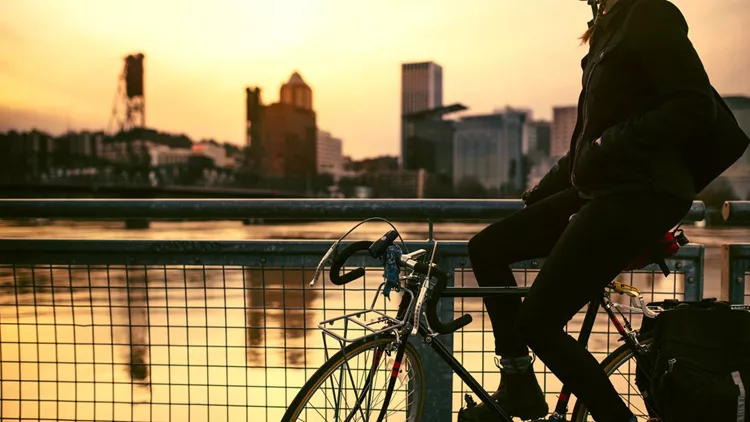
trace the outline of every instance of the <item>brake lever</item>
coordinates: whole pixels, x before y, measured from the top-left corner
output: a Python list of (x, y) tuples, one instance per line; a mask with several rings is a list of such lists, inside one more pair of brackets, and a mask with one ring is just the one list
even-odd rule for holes
[(434, 260), (437, 244), (437, 240), (434, 241), (433, 250), (430, 259), (427, 273), (425, 276), (419, 295), (415, 304), (414, 319), (414, 324), (411, 335), (415, 335), (417, 334), (420, 322), (421, 310), (430, 282), (430, 274)]
[(639, 295), (638, 298), (638, 304), (643, 313), (646, 318), (652, 319), (657, 318), (655, 317), (659, 315), (658, 309), (657, 311), (652, 311), (648, 306), (646, 302), (643, 297)]
[(309, 286), (312, 287), (315, 283), (319, 277), (322, 270), (326, 262), (334, 253), (336, 251), (340, 241), (336, 240), (332, 245), (323, 257), (317, 267)]

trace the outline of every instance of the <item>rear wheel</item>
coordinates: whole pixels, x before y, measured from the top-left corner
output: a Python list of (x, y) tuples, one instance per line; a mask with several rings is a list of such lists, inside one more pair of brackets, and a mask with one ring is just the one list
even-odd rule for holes
[[(635, 358), (633, 349), (628, 345), (623, 345), (610, 354), (602, 361), (601, 365), (620, 395), (639, 421), (646, 421), (650, 418), (647, 406), (642, 395), (635, 382), (637, 363)], [(584, 404), (577, 400), (576, 404), (572, 413), (571, 422), (584, 422), (593, 421)], [(641, 345), (650, 346), (652, 340), (651, 336), (640, 340)], [(649, 409), (653, 412), (655, 409)]]
[[(381, 335), (356, 341), (334, 355), (309, 379), (291, 403), (281, 421), (318, 421), (347, 422), (377, 420), (381, 412), (394, 366), (397, 348), (394, 335)], [(397, 368), (397, 378), (384, 420), (393, 421), (415, 422), (420, 420), (424, 399), (425, 386), (421, 359), (413, 346), (407, 343), (401, 364)]]

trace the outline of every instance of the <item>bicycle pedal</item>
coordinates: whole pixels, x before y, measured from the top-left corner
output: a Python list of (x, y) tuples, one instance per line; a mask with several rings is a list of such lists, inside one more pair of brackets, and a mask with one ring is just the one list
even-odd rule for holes
[(474, 407), (478, 404), (473, 400), (473, 397), (469, 394), (465, 394), (466, 407), (467, 409), (470, 408)]

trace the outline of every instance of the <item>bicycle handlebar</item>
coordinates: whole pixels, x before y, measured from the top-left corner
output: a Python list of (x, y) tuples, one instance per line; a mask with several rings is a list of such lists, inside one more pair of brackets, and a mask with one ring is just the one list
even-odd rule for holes
[[(441, 322), (438, 316), (437, 309), (438, 301), (447, 285), (448, 275), (436, 265), (420, 262), (413, 258), (425, 252), (421, 250), (410, 254), (401, 255), (398, 260), (398, 267), (411, 269), (422, 275), (435, 277), (437, 281), (432, 292), (426, 302), (425, 315), (431, 329), (440, 334), (450, 334), (462, 328), (472, 322), (472, 317), (468, 314), (462, 316), (455, 320), (445, 323)], [(365, 275), (365, 269), (361, 267), (341, 275), (340, 270), (344, 263), (355, 253), (368, 250), (373, 255), (371, 247), (378, 242), (366, 241), (359, 241), (349, 245), (334, 257), (330, 270), (330, 278), (332, 283), (336, 285), (345, 285)], [(378, 254), (382, 255), (386, 249), (392, 242), (395, 237), (387, 235), (380, 239), (380, 243), (385, 240), (386, 245), (377, 244)]]
[(373, 242), (369, 241), (358, 241), (344, 248), (333, 260), (330, 270), (330, 278), (332, 283), (336, 285), (344, 285), (365, 275), (365, 269), (361, 267), (339, 276), (339, 273), (341, 268), (348, 258), (349, 258), (357, 252), (369, 249)]
[[(420, 274), (427, 275), (428, 272), (437, 279), (434, 289), (427, 300), (427, 306), (425, 314), (430, 327), (439, 334), (450, 334), (473, 322), (470, 314), (466, 314), (455, 320), (445, 323), (441, 322), (437, 313), (437, 303), (447, 285), (448, 276), (445, 272), (433, 264), (430, 270), (430, 264), (418, 262), (414, 265), (413, 269)], [(429, 280), (424, 281), (429, 283)]]

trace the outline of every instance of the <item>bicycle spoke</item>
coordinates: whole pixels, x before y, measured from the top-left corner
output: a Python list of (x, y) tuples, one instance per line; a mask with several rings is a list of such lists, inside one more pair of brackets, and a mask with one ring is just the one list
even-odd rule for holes
[[(377, 371), (377, 367), (379, 366), (379, 362), (382, 357), (382, 349), (378, 348), (375, 353), (375, 358), (373, 361), (373, 365), (370, 370), (368, 377), (370, 379), (370, 383), (372, 383), (373, 378)], [(367, 403), (368, 409), (372, 409), (372, 394), (373, 388), (368, 388), (368, 401)]]
[[(629, 379), (629, 377), (626, 377), (626, 374), (622, 373), (619, 368), (616, 371), (619, 375), (625, 379), (629, 386), (631, 388), (635, 391), (639, 391), (639, 389), (634, 385), (632, 383)], [(634, 406), (635, 410), (644, 415), (648, 415), (648, 413), (644, 411), (634, 404), (633, 403), (633, 408)], [(628, 403), (632, 404), (632, 402), (628, 397)], [(642, 395), (639, 393), (637, 395), (643, 399)], [(645, 404), (645, 399), (644, 402)]]
[[(361, 405), (362, 400), (359, 397), (357, 400), (356, 406), (359, 411), (362, 415), (364, 420), (370, 420), (364, 414)], [(354, 377), (351, 372), (351, 368), (347, 362), (344, 364), (347, 368), (347, 372), (349, 376), (350, 381), (354, 384)], [(354, 385), (352, 385), (352, 389), (354, 392), (356, 398), (360, 396), (357, 391)], [(345, 422), (350, 422), (351, 420), (352, 414), (345, 419)], [(351, 411), (354, 413), (354, 409)]]
[[(327, 388), (323, 385), (324, 396), (325, 400), (332, 410), (333, 409), (337, 409), (338, 407), (336, 404), (332, 403), (328, 396), (327, 392)], [(316, 406), (313, 406), (317, 413), (325, 420), (326, 416), (320, 413)], [(333, 378), (330, 383), (333, 384)], [(324, 411), (326, 410), (325, 408)]]
[[(340, 353), (332, 357), (338, 363), (320, 368), (325, 374), (312, 389), (304, 393), (305, 402), (296, 404), (292, 409), (297, 409), (291, 420), (298, 421), (371, 422), (382, 413), (386, 421), (407, 422), (418, 420), (420, 414), (424, 387), (419, 356), (412, 346), (408, 346), (403, 356), (400, 369), (396, 375), (398, 379), (392, 380), (394, 363), (386, 351), (393, 340), (387, 339), (379, 339)], [(384, 398), (392, 381), (394, 381), (392, 399), (386, 409)], [(417, 366), (413, 363), (416, 358)]]
[[(408, 392), (405, 398), (399, 402), (399, 405), (407, 400), (413, 393), (414, 392)], [(380, 395), (383, 390), (381, 389), (378, 393), (376, 397), (376, 399), (380, 399)], [(399, 410), (392, 410), (391, 413), (386, 413), (386, 416), (393, 414)], [(403, 386), (404, 385), (403, 381), (400, 380), (399, 386)], [(384, 399), (381, 401), (377, 401), (376, 404), (384, 403)], [(386, 370), (385, 373), (389, 375), (390, 372)], [(405, 369), (406, 368), (411, 365), (404, 365)]]

